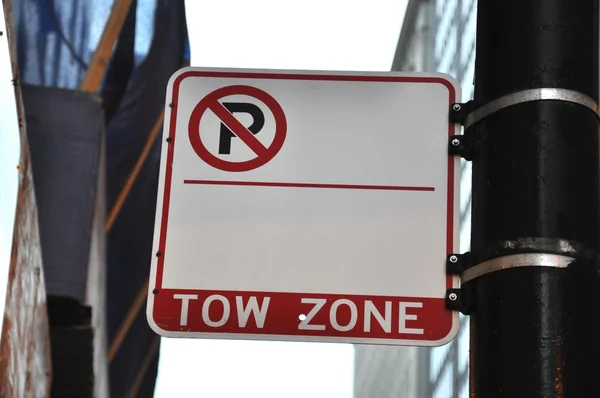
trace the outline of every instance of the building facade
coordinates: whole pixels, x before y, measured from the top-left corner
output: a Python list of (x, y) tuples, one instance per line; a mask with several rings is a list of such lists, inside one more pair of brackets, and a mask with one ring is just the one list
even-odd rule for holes
[[(442, 347), (430, 348), (355, 346), (355, 398), (392, 398), (468, 398), (469, 325), (468, 318), (461, 316), (460, 332), (453, 342)], [(462, 89), (462, 102), (471, 99), (473, 94), (476, 18), (476, 0), (409, 0), (392, 67), (394, 71), (442, 72), (450, 74), (460, 82)], [(468, 251), (470, 242), (471, 184), (471, 166), (463, 160), (461, 164), (461, 230), (460, 234), (461, 252)]]
[(426, 353), (421, 348), (413, 347), (399, 347), (355, 345), (354, 388), (354, 398), (378, 398), (382, 397), (417, 398), (426, 396), (427, 376), (426, 362), (420, 356)]

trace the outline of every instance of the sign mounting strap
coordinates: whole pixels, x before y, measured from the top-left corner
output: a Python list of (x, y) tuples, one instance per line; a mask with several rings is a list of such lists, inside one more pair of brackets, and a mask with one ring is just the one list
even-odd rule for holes
[(522, 267), (543, 267), (566, 268), (576, 259), (568, 256), (554, 254), (540, 253), (525, 253), (505, 256), (492, 259), (467, 269), (461, 275), (461, 283), (463, 284), (477, 278), (492, 272), (513, 268)]
[(554, 88), (540, 88), (516, 92), (504, 96), (492, 101), (481, 107), (469, 113), (464, 124), (465, 129), (466, 129), (496, 112), (505, 108), (522, 103), (543, 100), (554, 100), (568, 102), (584, 106), (591, 110), (598, 116), (598, 105), (593, 99), (586, 95), (573, 90)]

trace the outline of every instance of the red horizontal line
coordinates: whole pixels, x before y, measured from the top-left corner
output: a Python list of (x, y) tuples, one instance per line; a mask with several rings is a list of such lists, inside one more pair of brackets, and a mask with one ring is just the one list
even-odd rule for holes
[(345, 189), (368, 190), (408, 191), (426, 191), (430, 192), (435, 191), (435, 187), (405, 186), (393, 186), (371, 185), (328, 184), (304, 183), (270, 182), (231, 181), (199, 180), (184, 180), (184, 184), (207, 185), (245, 186), (279, 187), (297, 188), (330, 189)]

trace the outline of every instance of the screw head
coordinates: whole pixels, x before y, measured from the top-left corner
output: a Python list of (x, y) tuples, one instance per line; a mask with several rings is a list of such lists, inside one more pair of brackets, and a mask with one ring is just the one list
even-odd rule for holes
[(454, 264), (458, 262), (458, 257), (456, 255), (452, 255), (449, 257), (449, 261)]
[(452, 108), (453, 110), (457, 112), (461, 110), (462, 108), (460, 104), (454, 104)]
[(451, 142), (453, 146), (457, 147), (458, 146), (460, 145), (460, 140), (458, 138), (454, 138)]
[(456, 301), (458, 297), (456, 293), (450, 293), (449, 296), (448, 296), (451, 301)]

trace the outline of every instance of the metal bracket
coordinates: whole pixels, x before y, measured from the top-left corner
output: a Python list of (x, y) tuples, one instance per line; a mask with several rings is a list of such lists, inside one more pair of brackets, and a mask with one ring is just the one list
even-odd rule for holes
[(449, 155), (456, 155), (460, 156), (466, 160), (470, 162), (473, 158), (475, 148), (469, 135), (455, 135), (450, 137), (448, 148)]
[[(447, 289), (446, 294), (445, 301), (447, 309), (459, 311), (467, 316), (470, 312), (470, 309), (472, 305), (472, 296), (470, 288), (468, 286), (464, 286), (460, 288)], [(471, 252), (467, 252), (463, 254), (452, 254), (448, 255), (446, 265), (446, 272), (450, 275), (459, 275), (471, 266)]]
[(482, 276), (491, 273), (506, 269), (522, 267), (542, 267), (567, 268), (571, 263), (575, 261), (575, 258), (569, 256), (543, 253), (525, 253), (521, 254), (517, 254), (500, 257), (489, 260), (472, 267), (463, 270), (461, 277), (461, 281), (463, 284)]
[[(472, 126), (491, 115), (506, 108), (523, 103), (537, 101), (550, 100), (566, 102), (583, 106), (594, 112), (595, 115), (600, 118), (599, 107), (597, 103), (590, 97), (577, 91), (557, 88), (538, 88), (515, 92), (496, 99), (480, 107), (476, 107), (476, 103), (472, 100), (465, 103), (455, 103), (451, 105), (449, 112), (449, 119), (451, 123), (459, 123), (464, 126), (465, 132)], [(452, 136), (449, 143), (449, 155), (458, 155), (468, 161), (472, 160), (475, 147), (474, 143), (467, 132), (465, 134)]]
[(598, 104), (590, 97), (586, 95), (573, 90), (554, 88), (539, 88), (535, 89), (525, 90), (506, 95), (492, 101), (476, 109), (473, 100), (463, 104), (459, 103), (452, 104), (450, 111), (450, 121), (454, 123), (460, 123), (467, 129), (480, 121), (497, 112), (508, 107), (523, 103), (536, 101), (549, 100), (568, 102), (586, 107), (600, 117)]
[[(472, 160), (474, 149), (472, 144), (472, 140), (470, 140), (468, 135), (454, 135), (450, 137), (448, 148), (449, 155), (456, 155), (460, 156), (466, 160)], [(449, 119), (451, 123), (458, 123), (462, 125), (466, 122), (468, 116), (473, 111), (474, 103), (472, 100), (465, 103), (455, 103), (451, 105), (449, 113)]]
[(473, 296), (472, 291), (470, 287), (466, 286), (459, 289), (448, 289), (447, 291), (445, 300), (446, 308), (450, 310), (459, 311), (465, 315), (470, 315), (473, 303)]
[(551, 100), (567, 102), (581, 105), (591, 110), (598, 116), (598, 104), (591, 98), (586, 95), (573, 90), (554, 88), (540, 88), (536, 89), (526, 90), (509, 94), (492, 101), (481, 107), (471, 112), (466, 119), (464, 125), (466, 129), (496, 112), (505, 108), (522, 103), (529, 102), (547, 100)]
[(446, 265), (446, 271), (448, 275), (459, 275), (471, 265), (471, 252), (467, 252), (463, 254), (452, 254), (448, 255)]
[(447, 259), (446, 270), (449, 275), (461, 275), (461, 288), (448, 289), (445, 296), (446, 308), (458, 311), (468, 316), (474, 303), (472, 288), (469, 282), (490, 273), (508, 269), (523, 267), (537, 267), (568, 268), (576, 259), (570, 256), (546, 253), (523, 253), (504, 256), (495, 258), (473, 266), (472, 254), (469, 252), (462, 254), (450, 254)]
[(466, 121), (468, 116), (473, 112), (474, 108), (474, 102), (471, 100), (465, 103), (455, 103), (451, 105), (449, 115), (449, 119), (451, 123), (458, 123), (464, 125)]

